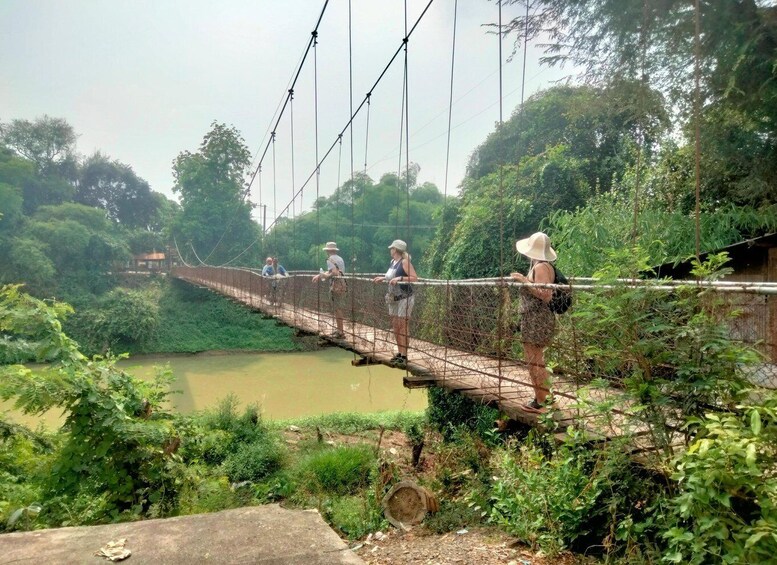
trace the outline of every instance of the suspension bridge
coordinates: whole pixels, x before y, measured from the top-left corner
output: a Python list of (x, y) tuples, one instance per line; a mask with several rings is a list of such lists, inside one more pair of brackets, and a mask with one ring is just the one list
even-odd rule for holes
[[(318, 57), (319, 32), (329, 1), (325, 1), (303, 55), (267, 131), (266, 142), (258, 152), (239, 205), (249, 198), (253, 184), (258, 181), (258, 207), (265, 212), (260, 236), (225, 260), (224, 250), (233, 218), (225, 218), (222, 236), (197, 250), (190, 239), (183, 255), (175, 242), (183, 266), (173, 269), (173, 276), (231, 298), (301, 331), (316, 334), (355, 353), (354, 365), (391, 364), (395, 342), (384, 298), (385, 286), (374, 284), (371, 276), (349, 274), (344, 336), (338, 335), (326, 284), (313, 283), (313, 272), (297, 272), (284, 279), (267, 279), (256, 270), (236, 266), (250, 262), (258, 249), (271, 254), (279, 251), (278, 233), (281, 220), (291, 219), (293, 235), (297, 210), (303, 211), (303, 191), (315, 189), (315, 202), (320, 202), (322, 169), (337, 155), (337, 189), (343, 188), (350, 210), (350, 226), (329, 218), (324, 239), (317, 206), (315, 236), (305, 241), (284, 242), (285, 251), (304, 251), (326, 239), (352, 238), (353, 257), (370, 256), (370, 249), (355, 249), (353, 237), (366, 226), (356, 220), (355, 176), (367, 173), (371, 102), (392, 65), (403, 60), (397, 177), (404, 185), (397, 192), (394, 235), (412, 242), (410, 132), (410, 92), (408, 82), (408, 45), (434, 1), (425, 2), (416, 19), (410, 19), (405, 1), (403, 37), (385, 65), (376, 65), (377, 77), (361, 100), (354, 100), (351, 11), (348, 3), (348, 67), (347, 120), (328, 145), (319, 140)], [(443, 280), (420, 279), (416, 284), (416, 309), (410, 322), (409, 361), (405, 367), (404, 384), (409, 387), (440, 386), (497, 408), (508, 417), (534, 425), (540, 417), (524, 408), (534, 397), (532, 381), (516, 335), (520, 285), (503, 279)], [(683, 437), (672, 421), (661, 423), (666, 437), (656, 438), (654, 429), (616, 381), (594, 370), (596, 362), (575, 337), (575, 316), (565, 316), (557, 340), (550, 346), (555, 417), (561, 428), (574, 424), (595, 439), (606, 440), (628, 434), (634, 452), (681, 444)], [(314, 135), (314, 167), (301, 183), (295, 171), (294, 98), (302, 93), (297, 80), (311, 58), (313, 119), (303, 130)], [(292, 192), (284, 208), (278, 202), (276, 155), (279, 130), (285, 115), (288, 119), (290, 174), (283, 185)], [(770, 320), (777, 287), (756, 288), (716, 286), (715, 292), (760, 295), (745, 302), (759, 320)], [(498, 272), (507, 273), (504, 250), (511, 246), (505, 225), (504, 157), (498, 168), (498, 189), (493, 212), (498, 221), (499, 258)], [(453, 5), (445, 179), (442, 199), (447, 201), (456, 44), (457, 1)], [(498, 128), (503, 124), (502, 43), (505, 33), (497, 33), (499, 71)], [(354, 126), (358, 117), (363, 131), (364, 169), (356, 171)], [(272, 219), (266, 218), (269, 198), (262, 194), (262, 171), (272, 168)], [(776, 350), (764, 328), (774, 323), (765, 321), (749, 336), (751, 344), (766, 342), (767, 349)], [(519, 112), (523, 111), (528, 32), (524, 29)], [(698, 150), (696, 146), (696, 256), (700, 256)], [(347, 147), (350, 183), (341, 184), (344, 139)], [(638, 211), (637, 184), (634, 197), (635, 240)], [(439, 233), (450, 232), (443, 210)], [(502, 29), (502, 2), (498, 2), (498, 29)], [(364, 265), (349, 265), (351, 274), (364, 271)], [(524, 21), (528, 27), (530, 5), (527, 1)], [(639, 184), (641, 162), (638, 158), (636, 179)], [(675, 292), (669, 283), (658, 291)], [(404, 225), (399, 218), (404, 198)], [(643, 150), (641, 136), (637, 141), (640, 156)], [(732, 309), (741, 308), (742, 302), (733, 301)], [(521, 155), (515, 155), (509, 162), (519, 162)]]
[[(496, 408), (509, 418), (537, 426), (540, 416), (523, 408), (534, 396), (529, 369), (523, 361), (515, 331), (519, 284), (493, 279), (446, 281), (422, 279), (416, 284), (416, 309), (411, 320), (407, 363), (403, 380), (408, 388), (439, 386)], [(349, 276), (347, 297), (343, 311), (345, 336), (336, 336), (336, 325), (326, 283), (313, 283), (313, 272), (292, 273), (289, 277), (267, 278), (251, 268), (175, 267), (172, 276), (223, 295), (303, 332), (318, 335), (356, 354), (353, 365), (392, 364), (395, 342), (385, 302), (385, 284), (374, 284), (370, 275)], [(655, 441), (639, 415), (632, 413), (633, 400), (629, 400), (615, 382), (610, 386), (591, 386), (594, 374), (574, 337), (574, 317), (564, 317), (567, 327), (549, 348), (567, 363), (553, 367), (552, 389), (556, 406), (553, 416), (561, 429), (573, 424), (587, 432), (592, 439), (604, 441), (619, 437), (628, 429), (634, 452), (651, 449), (656, 443), (681, 445), (682, 435)], [(740, 294), (759, 290), (741, 284), (721, 287)]]

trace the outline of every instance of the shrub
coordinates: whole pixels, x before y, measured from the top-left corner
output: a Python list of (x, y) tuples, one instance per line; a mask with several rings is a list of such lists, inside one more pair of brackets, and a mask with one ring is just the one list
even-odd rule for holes
[(663, 535), (670, 546), (664, 558), (668, 562), (696, 564), (715, 562), (726, 563), (771, 563), (777, 553), (777, 457), (777, 393), (770, 390), (759, 404), (749, 403), (739, 406), (739, 411), (719, 414), (710, 413), (694, 422), (702, 426), (697, 438), (687, 451), (678, 458), (676, 472), (673, 477), (677, 482), (678, 491), (670, 504), (672, 525)]
[(463, 395), (438, 387), (429, 387), (428, 392), (428, 400), (427, 417), (430, 425), (439, 431), (447, 442), (453, 440), (459, 428), (477, 431), (482, 436), (487, 436), (499, 414), (497, 410), (477, 403)]
[(240, 506), (240, 502), (234, 491), (230, 487), (228, 479), (224, 477), (193, 476), (195, 472), (208, 473), (206, 469), (196, 468), (189, 469), (192, 475), (187, 487), (182, 490), (179, 500), (179, 511), (181, 515), (214, 512)]
[(344, 496), (332, 500), (325, 510), (324, 516), (331, 525), (349, 539), (358, 539), (378, 530), (386, 525), (380, 507), (370, 497), (360, 496)]
[(299, 466), (302, 482), (307, 484), (313, 492), (322, 492), (345, 495), (353, 493), (368, 484), (370, 472), (376, 461), (374, 450), (366, 445), (354, 445), (322, 450), (310, 454), (301, 461)]
[[(498, 477), (493, 487), (491, 519), (519, 538), (553, 555), (567, 548), (588, 551), (592, 546), (616, 554), (620, 548), (614, 548), (615, 537), (625, 542), (628, 535), (634, 533), (620, 528), (621, 524), (643, 523), (638, 531), (644, 533), (651, 525), (645, 521), (645, 509), (653, 505), (655, 495), (661, 491), (647, 476), (635, 472), (622, 446), (614, 443), (598, 450), (586, 444), (577, 432), (571, 432), (564, 444), (550, 453), (528, 441), (517, 454), (505, 450), (499, 461)], [(649, 545), (649, 540), (640, 539), (641, 544)]]
[(268, 476), (282, 468), (285, 456), (285, 449), (273, 438), (267, 437), (263, 440), (241, 445), (235, 452), (226, 457), (223, 464), (223, 469), (227, 476), (234, 482), (251, 481), (258, 481)]
[(0, 316), (0, 330), (6, 334), (4, 342), (11, 350), (23, 346), (35, 354), (36, 361), (50, 360), (46, 366), (30, 368), (19, 365), (0, 365), (0, 399), (16, 398), (16, 407), (26, 413), (38, 414), (55, 407), (63, 408), (66, 416), (63, 428), (67, 434), (51, 465), (43, 490), (46, 497), (76, 497), (82, 494), (104, 496), (112, 517), (129, 510), (136, 514), (175, 491), (173, 452), (164, 448), (178, 437), (162, 407), (172, 376), (160, 372), (152, 382), (138, 380), (115, 367), (116, 358), (87, 360), (78, 349), (76, 344), (62, 332), (59, 316), (61, 307), (44, 303), (19, 293), (17, 287), (2, 287), (0, 291), (0, 304), (5, 315)]

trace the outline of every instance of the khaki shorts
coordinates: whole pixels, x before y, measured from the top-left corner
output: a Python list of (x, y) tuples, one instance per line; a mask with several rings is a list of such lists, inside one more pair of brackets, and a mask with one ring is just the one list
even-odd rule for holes
[(336, 293), (331, 291), (331, 288), (329, 292), (329, 297), (334, 309), (341, 310), (348, 305), (348, 293)]
[(397, 301), (391, 300), (387, 300), (389, 315), (393, 317), (410, 318), (414, 307), (415, 295), (411, 294), (409, 297)]

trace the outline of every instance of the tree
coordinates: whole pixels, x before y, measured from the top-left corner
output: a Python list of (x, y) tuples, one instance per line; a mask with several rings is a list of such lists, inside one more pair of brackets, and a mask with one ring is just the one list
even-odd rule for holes
[(75, 193), (75, 201), (86, 205), (104, 209), (109, 218), (129, 228), (141, 227), (148, 228), (153, 222), (158, 202), (155, 198), (147, 182), (136, 175), (131, 167), (118, 161), (112, 161), (97, 151), (85, 160), (81, 166), (78, 186)]
[(516, 109), (505, 123), (497, 127), (473, 153), (467, 168), (467, 177), (478, 178), (496, 171), (500, 165), (515, 163), (523, 158), (540, 155), (551, 147), (562, 144), (566, 146), (570, 156), (582, 160), (590, 186), (606, 192), (612, 188), (625, 168), (636, 161), (636, 147), (641, 143), (645, 159), (649, 159), (669, 124), (662, 97), (656, 92), (634, 82), (620, 81), (604, 87), (580, 86), (558, 86), (536, 94)]
[[(516, 46), (541, 37), (545, 45), (544, 62), (551, 65), (570, 63), (582, 67), (584, 80), (596, 84), (609, 83), (613, 78), (639, 81), (665, 94), (678, 112), (678, 125), (689, 123), (694, 102), (695, 16), (694, 4), (685, 0), (665, 0), (658, 2), (643, 0), (539, 0), (526, 20), (523, 13), (510, 21), (505, 30), (516, 35)], [(738, 201), (753, 204), (777, 202), (777, 191), (768, 189), (774, 184), (773, 167), (762, 164), (776, 162), (777, 153), (777, 4), (765, 0), (701, 0), (699, 56), (702, 114), (713, 112), (719, 116), (740, 116), (728, 122), (730, 126), (743, 129), (740, 137), (760, 141), (754, 156), (737, 159), (737, 174), (732, 178), (727, 173), (713, 181), (723, 190), (712, 198), (726, 198), (735, 194)], [(715, 123), (705, 119), (703, 134), (714, 145), (729, 145), (730, 128), (714, 128)], [(687, 139), (693, 139), (693, 128), (688, 128)], [(739, 182), (744, 176), (748, 179), (744, 185)]]
[(57, 176), (44, 176), (37, 172), (35, 165), (30, 161), (15, 154), (11, 149), (0, 146), (0, 182), (15, 188), (21, 192), (23, 204), (23, 213), (30, 215), (41, 205), (50, 204), (59, 204), (69, 199), (74, 187), (67, 180)]
[(190, 261), (196, 261), (198, 256), (202, 261), (217, 264), (233, 259), (248, 248), (250, 250), (240, 258), (246, 262), (255, 261), (261, 251), (250, 247), (259, 237), (259, 227), (251, 218), (251, 204), (246, 201), (245, 174), (250, 164), (250, 153), (236, 128), (214, 122), (195, 154), (185, 150), (173, 161), (173, 171), (176, 183), (173, 191), (180, 194), (182, 210), (175, 222), (173, 232), (179, 243), (181, 251)]
[(86, 290), (101, 291), (117, 263), (125, 262), (129, 257), (129, 250), (125, 241), (116, 228), (106, 219), (104, 211), (74, 203), (68, 203), (58, 206), (43, 206), (29, 220), (21, 235), (38, 241), (57, 270), (59, 291), (65, 292), (68, 287), (75, 286), (78, 293)]
[(63, 119), (50, 117), (45, 115), (32, 122), (28, 120), (16, 119), (7, 124), (0, 124), (0, 138), (4, 144), (11, 148), (19, 155), (33, 162), (39, 172), (45, 175), (56, 174), (67, 176), (75, 170), (75, 143), (77, 137), (73, 128)]

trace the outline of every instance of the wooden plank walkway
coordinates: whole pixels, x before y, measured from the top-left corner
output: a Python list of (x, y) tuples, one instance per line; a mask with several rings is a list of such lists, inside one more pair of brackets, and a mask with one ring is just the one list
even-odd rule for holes
[[(485, 356), (457, 350), (412, 337), (409, 342), (409, 361), (405, 369), (404, 384), (410, 388), (436, 385), (462, 394), (476, 401), (496, 408), (509, 418), (531, 425), (537, 425), (539, 416), (521, 408), (534, 397), (528, 369), (522, 362)], [(332, 337), (336, 327), (332, 313), (297, 307), (287, 302), (272, 303), (267, 296), (240, 287), (179, 274), (178, 278), (221, 294), (275, 318), (285, 324), (311, 334), (317, 334), (336, 345), (362, 356), (352, 363), (357, 366), (379, 363), (394, 367), (390, 360), (395, 351), (395, 341), (391, 332), (345, 319), (345, 339)], [(558, 412), (553, 415), (562, 429), (575, 422), (596, 440), (605, 440), (620, 436), (627, 415), (613, 408), (604, 415), (593, 407), (605, 400), (616, 401), (624, 395), (615, 388), (588, 390), (588, 396), (592, 401), (587, 408), (579, 403), (575, 384), (561, 379), (555, 379), (554, 390)], [(641, 451), (650, 446), (650, 438), (641, 439), (638, 433), (634, 451)]]

